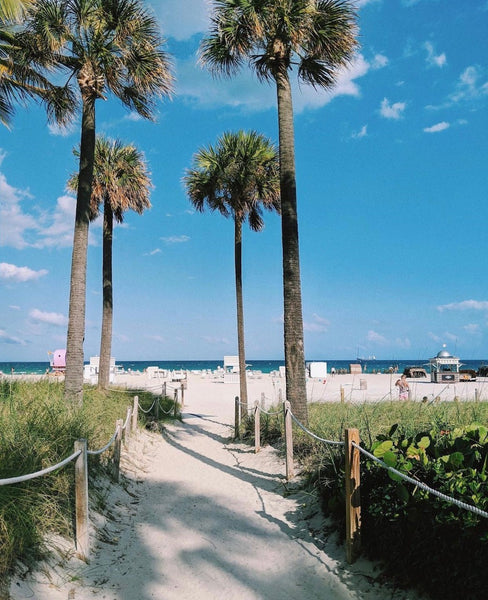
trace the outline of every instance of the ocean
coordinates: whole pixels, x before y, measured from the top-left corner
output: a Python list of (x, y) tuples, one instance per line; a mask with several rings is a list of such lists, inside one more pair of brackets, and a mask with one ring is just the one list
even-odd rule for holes
[[(117, 360), (116, 364), (126, 370), (138, 371), (142, 372), (149, 366), (155, 366), (167, 370), (180, 370), (197, 371), (208, 370), (213, 371), (223, 367), (223, 360), (155, 360), (145, 361)], [(361, 359), (363, 373), (388, 373), (391, 369), (401, 373), (407, 366), (423, 366), (428, 372), (429, 359), (395, 360), (367, 360)], [(49, 361), (43, 362), (0, 362), (0, 372), (7, 374), (11, 373), (13, 368), (15, 374), (44, 374), (49, 368)], [(279, 367), (284, 365), (284, 360), (246, 360), (249, 369), (268, 373), (279, 370)], [(357, 359), (344, 360), (326, 359), (312, 359), (306, 362), (327, 362), (328, 372), (333, 366), (337, 372), (341, 370), (348, 370), (351, 363), (358, 363)], [(477, 370), (480, 366), (488, 364), (488, 360), (474, 359), (461, 359), (461, 368)]]

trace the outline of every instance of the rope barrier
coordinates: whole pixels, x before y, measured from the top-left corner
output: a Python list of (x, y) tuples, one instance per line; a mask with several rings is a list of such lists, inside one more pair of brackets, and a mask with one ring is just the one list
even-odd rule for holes
[(154, 400), (151, 406), (148, 410), (143, 409), (140, 403), (138, 407), (143, 413), (148, 414), (151, 412), (154, 407), (156, 403), (156, 400)]
[(290, 414), (292, 419), (302, 430), (315, 439), (330, 445), (337, 445), (344, 446), (344, 442), (343, 441), (339, 441), (327, 440), (318, 436), (306, 428), (295, 416), (290, 409)]
[(160, 410), (164, 413), (162, 414), (167, 414), (167, 415), (171, 414), (172, 411), (174, 411), (174, 402), (173, 405), (170, 409), (166, 411), (163, 407), (160, 401), (158, 399)]
[(408, 482), (431, 494), (436, 496), (443, 500), (447, 501), (473, 513), (483, 517), (488, 518), (488, 513), (474, 506), (465, 503), (440, 492), (413, 478), (387, 465), (380, 459), (353, 442), (352, 445), (363, 454), (390, 472), (398, 476)]
[(117, 426), (114, 433), (106, 445), (102, 448), (98, 450), (87, 450), (87, 454), (90, 455), (99, 455), (106, 451), (115, 441), (118, 431), (118, 430)]
[(122, 430), (126, 430), (127, 426), (132, 415), (130, 409), (127, 413), (126, 420), (122, 427)]
[(63, 467), (70, 462), (76, 458), (81, 454), (81, 451), (77, 451), (59, 463), (53, 466), (49, 467), (37, 472), (16, 477), (8, 478), (4, 479), (0, 479), (0, 485), (7, 485), (22, 482), (29, 480), (48, 474), (53, 471)]

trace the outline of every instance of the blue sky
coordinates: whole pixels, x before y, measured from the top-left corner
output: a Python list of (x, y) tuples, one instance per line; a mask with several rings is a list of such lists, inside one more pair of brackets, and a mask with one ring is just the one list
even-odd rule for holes
[[(488, 83), (488, 0), (361, 0), (359, 4), (360, 47), (354, 62), (332, 91), (318, 92), (303, 86), (294, 88), (297, 181), (306, 359), (349, 359), (358, 353), (387, 359), (429, 358), (444, 345), (462, 358), (488, 358), (488, 174)], [(159, 103), (156, 123), (144, 122), (122, 108), (115, 99), (97, 103), (97, 132), (132, 143), (145, 153), (153, 177), (152, 209), (141, 216), (128, 213), (124, 225), (116, 228), (114, 239), (114, 324), (113, 355), (118, 360), (220, 359), (237, 351), (233, 255), (233, 223), (219, 215), (194, 213), (180, 181), (195, 152), (227, 131), (253, 128), (277, 141), (277, 121), (274, 87), (258, 83), (247, 68), (234, 80), (214, 80), (196, 64), (196, 50), (208, 24), (205, 0), (152, 0), (173, 58), (177, 92), (172, 100)], [(18, 108), (12, 129), (0, 130), (0, 361), (47, 360), (47, 351), (65, 347), (75, 200), (65, 190), (67, 177), (77, 168), (71, 149), (79, 143), (79, 119), (68, 132), (49, 127), (41, 107)], [(280, 221), (276, 215), (266, 215), (266, 228), (261, 234), (245, 230), (243, 243), (246, 352), (249, 359), (283, 358), (283, 324)], [(101, 226), (97, 222), (91, 228), (88, 267), (85, 357), (98, 354), (101, 313)]]

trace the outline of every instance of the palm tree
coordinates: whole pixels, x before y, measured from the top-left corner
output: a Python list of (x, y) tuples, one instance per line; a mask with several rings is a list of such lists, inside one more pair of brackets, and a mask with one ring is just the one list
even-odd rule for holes
[[(151, 205), (149, 200), (151, 184), (150, 176), (144, 156), (132, 145), (124, 145), (118, 140), (113, 141), (102, 137), (96, 137), (95, 158), (91, 201), (92, 219), (98, 217), (102, 205), (104, 214), (103, 233), (103, 264), (102, 268), (103, 302), (98, 387), (107, 390), (109, 382), (112, 337), (113, 303), (112, 252), (113, 230), (113, 220), (122, 224), (125, 211), (130, 209), (140, 214)], [(78, 184), (78, 175), (74, 174), (68, 181), (68, 188), (76, 192)], [(79, 155), (79, 151), (75, 151), (75, 155)]]
[(144, 8), (141, 0), (38, 0), (28, 12), (26, 22), (26, 35), (32, 48), (39, 48), (37, 58), (45, 56), (47, 62), (60, 66), (67, 74), (66, 87), (75, 86), (81, 97), (81, 134), (79, 168), (71, 273), (65, 385), (65, 398), (82, 402), (83, 370), (83, 346), (85, 323), (86, 285), (86, 271), (91, 192), (95, 155), (95, 103), (111, 92), (127, 107), (136, 111), (145, 118), (152, 118), (155, 101), (159, 96), (171, 94), (173, 80), (167, 55), (162, 49), (162, 40), (156, 19)]
[(22, 32), (21, 23), (27, 9), (34, 0), (2, 0), (0, 4), (0, 121), (5, 127), (10, 127), (14, 111), (14, 102), (24, 102), (31, 97), (44, 103), (47, 109), (49, 121), (58, 123), (62, 125), (67, 123), (70, 118), (69, 108), (73, 100), (70, 95), (69, 90), (57, 87), (53, 84), (43, 75), (35, 61), (25, 61), (24, 37)]
[(296, 67), (299, 80), (317, 87), (328, 88), (335, 83), (337, 71), (351, 60), (356, 46), (356, 16), (354, 4), (346, 0), (214, 0), (210, 35), (201, 42), (200, 59), (214, 74), (234, 75), (246, 60), (260, 80), (274, 82), (277, 90), (280, 166), (280, 183), (282, 226), (284, 308), (284, 338), (287, 397), (297, 418), (306, 423), (308, 419), (306, 396), (305, 355), (304, 351), (299, 254), (292, 97), (289, 73)]
[(193, 159), (193, 166), (185, 174), (184, 181), (189, 199), (198, 211), (203, 211), (206, 204), (212, 210), (217, 210), (225, 217), (231, 216), (234, 220), (235, 269), (240, 392), (241, 401), (243, 412), (247, 413), (247, 393), (242, 286), (242, 223), (247, 220), (253, 231), (260, 231), (264, 226), (262, 215), (262, 208), (279, 211), (279, 166), (276, 148), (267, 138), (253, 131), (249, 132), (240, 131), (236, 133), (224, 133), (215, 146), (200, 149)]

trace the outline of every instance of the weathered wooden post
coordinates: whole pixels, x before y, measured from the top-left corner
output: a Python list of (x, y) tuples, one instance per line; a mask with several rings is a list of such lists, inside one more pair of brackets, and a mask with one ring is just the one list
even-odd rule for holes
[(112, 477), (113, 481), (117, 483), (119, 482), (120, 470), (121, 447), (122, 437), (123, 419), (116, 420), (116, 435), (114, 444), (113, 459)]
[(289, 400), (283, 403), (284, 418), (285, 438), (286, 462), (286, 478), (288, 482), (293, 478), (294, 474), (293, 455), (293, 434), (292, 429), (291, 408)]
[(280, 405), (283, 401), (282, 396), (282, 390), (283, 389), (279, 388), (278, 393), (278, 398)]
[(345, 429), (345, 481), (346, 503), (346, 558), (348, 563), (352, 564), (359, 553), (360, 549), (361, 515), (360, 506), (360, 451), (353, 445), (353, 441), (358, 447), (360, 442), (358, 429)]
[(342, 385), (340, 387), (340, 399), (341, 403), (344, 403), (345, 398), (344, 389)]
[(178, 403), (178, 388), (175, 388), (174, 391), (174, 406), (177, 407)]
[(134, 396), (133, 402), (132, 419), (132, 431), (136, 431), (137, 429), (138, 420), (139, 400), (138, 396)]
[(263, 391), (261, 394), (261, 407), (264, 411), (265, 407), (265, 394)]
[(477, 388), (475, 388), (474, 392), (475, 398), (475, 402), (478, 402), (479, 400), (479, 393)]
[[(156, 397), (154, 406), (155, 408), (154, 413), (154, 417), (156, 422), (159, 422), (160, 402), (160, 401), (159, 397)], [(162, 396), (161, 398), (161, 402), (163, 400), (164, 396)]]
[(240, 405), (239, 398), (237, 395), (235, 398), (235, 439), (239, 439), (240, 435)]
[(184, 391), (185, 389), (183, 381), (181, 384), (181, 403), (182, 409), (184, 406)]
[(87, 443), (86, 439), (81, 439), (74, 442), (74, 452), (81, 451), (75, 462), (75, 504), (76, 526), (76, 547), (78, 556), (83, 560), (88, 560), (89, 554), (88, 514), (88, 475), (87, 452)]
[(174, 399), (174, 418), (177, 419), (178, 411), (178, 405), (177, 394), (177, 390), (175, 390)]
[(124, 425), (125, 425), (124, 429), (124, 433), (123, 437), (124, 443), (127, 448), (129, 447), (130, 434), (131, 420), (131, 416), (132, 410), (130, 406), (127, 409), (126, 419)]
[(167, 394), (167, 390), (166, 389), (167, 386), (166, 382), (163, 382), (162, 387), (162, 392), (161, 392), (163, 399), (165, 398)]
[(260, 409), (258, 401), (255, 401), (254, 412), (254, 424), (255, 446), (255, 453), (259, 452), (260, 448)]

